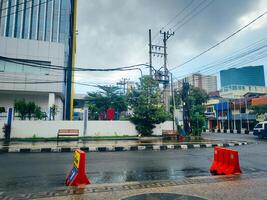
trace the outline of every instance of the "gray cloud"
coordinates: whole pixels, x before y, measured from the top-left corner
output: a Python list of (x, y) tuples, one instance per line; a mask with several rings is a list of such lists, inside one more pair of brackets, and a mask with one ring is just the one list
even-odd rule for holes
[[(78, 27), (79, 34), (77, 38), (77, 66), (81, 67), (85, 66), (89, 67), (109, 67), (123, 65), (128, 65), (143, 62), (147, 62), (148, 29), (151, 28), (154, 34), (163, 26), (180, 10), (191, 0), (89, 0), (78, 0)], [(237, 19), (241, 16), (257, 7), (260, 0), (215, 0), (209, 7), (178, 31), (175, 35), (169, 42), (169, 60), (172, 65), (177, 64), (187, 57), (183, 54), (190, 54), (190, 52), (198, 52), (217, 41), (234, 30), (238, 27)], [(192, 5), (191, 9), (198, 4), (202, 0), (195, 0)], [(90, 77), (104, 76), (99, 73)], [(182, 18), (182, 14), (176, 21)], [(185, 14), (191, 11), (188, 10)]]

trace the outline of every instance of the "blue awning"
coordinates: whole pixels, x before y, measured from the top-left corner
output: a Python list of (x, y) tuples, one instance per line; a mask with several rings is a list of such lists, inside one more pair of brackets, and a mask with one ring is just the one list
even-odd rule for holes
[(229, 108), (229, 103), (227, 102), (222, 102), (214, 105), (214, 109), (217, 111), (218, 110), (219, 111), (224, 110), (228, 110)]

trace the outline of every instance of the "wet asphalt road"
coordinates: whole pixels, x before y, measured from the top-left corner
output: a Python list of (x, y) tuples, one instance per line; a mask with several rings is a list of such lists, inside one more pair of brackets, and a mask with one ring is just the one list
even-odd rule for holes
[[(200, 149), (177, 150), (159, 151), (138, 151), (116, 152), (93, 152), (87, 153), (87, 175), (93, 183), (113, 183), (133, 181), (162, 180), (183, 179), (184, 177), (205, 176), (209, 175), (209, 168), (213, 158), (213, 148)], [(32, 192), (49, 191), (59, 187), (63, 187), (66, 174), (70, 170), (72, 161), (72, 153), (11, 153), (7, 154), (0, 154), (0, 192), (16, 193), (17, 192), (28, 193)], [(267, 140), (260, 140), (251, 135), (241, 135), (219, 134), (213, 135), (205, 134), (205, 137), (215, 139), (223, 139), (244, 140), (253, 142), (253, 144), (243, 146), (233, 147), (240, 152), (240, 164), (242, 169), (245, 174), (249, 174), (253, 172), (267, 171)]]

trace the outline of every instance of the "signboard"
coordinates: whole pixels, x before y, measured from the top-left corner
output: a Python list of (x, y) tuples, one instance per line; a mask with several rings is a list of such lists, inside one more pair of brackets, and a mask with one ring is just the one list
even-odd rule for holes
[(71, 182), (72, 182), (72, 181), (77, 174), (78, 173), (78, 169), (75, 167), (74, 166), (70, 173), (68, 177), (68, 181)]
[(79, 168), (80, 160), (80, 153), (77, 151), (75, 151), (74, 154), (74, 166), (77, 168)]

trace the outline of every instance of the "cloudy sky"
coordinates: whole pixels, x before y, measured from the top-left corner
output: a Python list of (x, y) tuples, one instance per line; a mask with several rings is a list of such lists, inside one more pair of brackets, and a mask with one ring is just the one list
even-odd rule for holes
[[(162, 45), (162, 36), (158, 31), (164, 27), (164, 31), (173, 30), (176, 34), (168, 39), (168, 67), (172, 68), (181, 64), (215, 44), (248, 23), (267, 10), (267, 0), (89, 0), (78, 0), (78, 8), (77, 27), (78, 31), (77, 42), (77, 54), (76, 67), (106, 68), (110, 68), (148, 62), (148, 30), (152, 28), (153, 43)], [(226, 65), (214, 66), (205, 71), (205, 65), (219, 60), (218, 59), (233, 55), (234, 52), (260, 40), (266, 37), (267, 27), (267, 15), (258, 20), (250, 26), (224, 43), (191, 62), (172, 71), (177, 78), (179, 78), (194, 72), (201, 72), (209, 74), (216, 74), (221, 69), (230, 67)], [(129, 79), (135, 81), (140, 77), (140, 72), (129, 71), (131, 72), (84, 72), (75, 74), (75, 80), (81, 82), (103, 84), (115, 84), (124, 77)], [(267, 64), (267, 59), (261, 59), (251, 63), (251, 59), (242, 60), (236, 67), (250, 65)], [(76, 93), (84, 93), (94, 89), (89, 87), (76, 85), (75, 89)], [(163, 65), (162, 58), (156, 56), (152, 58), (154, 67), (159, 68)], [(146, 69), (143, 69), (144, 73), (148, 73)]]

